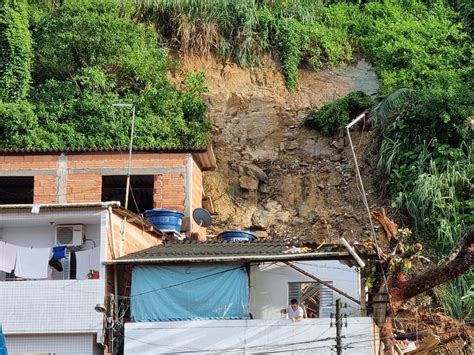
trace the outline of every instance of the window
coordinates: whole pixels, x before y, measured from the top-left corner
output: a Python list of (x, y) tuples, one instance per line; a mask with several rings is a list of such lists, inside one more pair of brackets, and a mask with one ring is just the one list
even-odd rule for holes
[(0, 204), (32, 204), (33, 202), (34, 181), (34, 177), (25, 177), (14, 176), (10, 177), (0, 177)]
[[(128, 209), (136, 213), (140, 214), (145, 211), (153, 208), (153, 195), (154, 175), (131, 175), (130, 186), (131, 186), (128, 204)], [(126, 176), (102, 176), (102, 201), (120, 201), (123, 207), (125, 205)]]
[(317, 282), (288, 282), (288, 304), (292, 299), (296, 298), (305, 311), (307, 318), (318, 318), (329, 317), (333, 307), (333, 294), (332, 290), (323, 285), (322, 285)]

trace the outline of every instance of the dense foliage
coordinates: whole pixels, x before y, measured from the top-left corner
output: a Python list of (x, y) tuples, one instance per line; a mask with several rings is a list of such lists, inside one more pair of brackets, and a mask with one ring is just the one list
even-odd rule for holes
[(343, 128), (360, 113), (367, 109), (371, 108), (374, 104), (374, 100), (366, 94), (360, 91), (355, 91), (341, 98), (335, 100), (324, 106), (318, 110), (314, 110), (304, 122), (307, 127), (316, 129), (327, 135), (333, 135)]
[[(112, 110), (111, 103), (130, 102), (137, 106), (136, 144), (144, 146), (204, 145), (207, 141), (211, 124), (205, 120), (206, 106), (200, 95), (205, 91), (203, 74), (189, 75), (180, 91), (165, 77), (170, 65), (168, 50), (183, 54), (206, 55), (213, 54), (244, 66), (258, 65), (262, 53), (279, 56), (289, 91), (298, 87), (298, 68), (303, 65), (316, 69), (351, 61), (352, 51), (363, 51), (375, 65), (382, 85), (379, 93), (385, 97), (376, 107), (374, 116), (381, 128), (383, 136), (380, 165), (388, 176), (388, 189), (394, 206), (411, 217), (415, 238), (427, 242), (433, 258), (442, 259), (474, 221), (473, 179), (474, 75), (474, 48), (472, 43), (474, 8), (470, 0), (331, 1), (317, 0), (45, 0), (32, 1), (28, 11), (26, 0), (6, 1), (0, 5), (0, 139), (3, 147), (33, 146), (42, 147), (126, 145), (130, 124), (130, 112), (123, 109)], [(353, 93), (312, 113), (307, 124), (327, 134), (334, 134), (355, 115), (372, 104), (371, 99), (359, 93)], [(441, 304), (452, 316), (467, 317), (474, 315), (474, 298), (467, 288), (474, 283), (474, 271), (436, 291)]]
[(275, 1), (241, 0), (232, 1), (226, 0), (195, 0), (191, 1), (181, 0), (141, 0), (137, 13), (138, 19), (153, 20), (157, 29), (169, 46), (185, 54), (206, 55), (213, 52), (222, 58), (231, 59), (243, 66), (251, 66), (259, 63), (259, 55), (273, 51), (279, 54), (287, 81), (288, 89), (295, 90), (298, 83), (297, 70), (299, 65), (304, 62), (317, 69), (327, 65), (332, 66), (350, 59), (352, 51), (346, 31), (327, 24), (323, 16), (325, 9), (323, 0), (295, 0)]
[[(123, 102), (133, 103), (137, 109), (135, 144), (141, 146), (201, 146), (206, 145), (210, 126), (205, 118), (206, 106), (200, 96), (204, 90), (204, 77), (200, 74), (189, 77), (183, 90), (178, 92), (166, 77), (166, 72), (170, 65), (167, 50), (158, 45), (156, 33), (152, 27), (137, 23), (126, 15), (122, 15), (115, 1), (66, 1), (62, 6), (49, 10), (35, 6), (31, 11), (30, 32), (27, 32), (28, 16), (24, 14), (21, 18), (23, 28), (22, 37), (14, 35), (13, 39), (30, 43), (30, 33), (34, 41), (33, 51), (34, 57), (33, 68), (30, 75), (27, 59), (17, 55), (8, 63), (27, 78), (15, 74), (17, 80), (10, 80), (21, 89), (22, 96), (28, 95), (28, 102), (22, 102), (18, 108), (7, 103), (0, 107), (2, 118), (0, 122), (2, 146), (70, 147), (93, 146), (127, 146), (131, 113), (125, 109), (112, 109), (112, 103)], [(32, 80), (31, 90), (24, 89), (31, 74)], [(0, 31), (8, 38), (10, 29)]]
[[(383, 139), (380, 154), (380, 164), (388, 178), (388, 190), (395, 206), (402, 212), (410, 216), (415, 238), (427, 242), (433, 258), (442, 259), (453, 247), (465, 231), (474, 223), (473, 172), (474, 87), (473, 45), (469, 34), (472, 18), (467, 15), (472, 9), (468, 2), (456, 1), (454, 9), (442, 1), (423, 2), (419, 1), (380, 2), (374, 1), (360, 6), (344, 3), (328, 6), (324, 14), (328, 25), (345, 30), (353, 41), (368, 55), (375, 65), (381, 81), (380, 93), (387, 95), (375, 108), (374, 117), (382, 127)], [(474, 300), (469, 292), (469, 285), (474, 284), (474, 272), (470, 271), (453, 283), (436, 288), (436, 293), (442, 306), (453, 316), (470, 319), (474, 313)], [(305, 123), (326, 133), (336, 133), (342, 124), (338, 121), (341, 98), (312, 113)]]
[(0, 7), (0, 104), (2, 101), (8, 103), (17, 102), (26, 99), (29, 91), (31, 76), (31, 64), (32, 60), (31, 39), (28, 29), (28, 5), (26, 0), (6, 0)]

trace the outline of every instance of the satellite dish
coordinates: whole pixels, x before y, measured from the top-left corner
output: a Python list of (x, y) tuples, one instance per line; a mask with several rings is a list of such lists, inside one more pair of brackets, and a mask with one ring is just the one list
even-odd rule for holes
[(212, 224), (212, 219), (210, 214), (206, 209), (202, 208), (196, 208), (193, 212), (193, 220), (200, 226), (204, 227), (208, 227)]

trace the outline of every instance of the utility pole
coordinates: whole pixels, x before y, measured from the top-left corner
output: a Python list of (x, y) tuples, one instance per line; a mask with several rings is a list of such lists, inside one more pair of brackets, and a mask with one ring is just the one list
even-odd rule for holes
[(128, 209), (130, 182), (131, 170), (132, 160), (133, 140), (134, 136), (135, 114), (135, 107), (133, 104), (125, 103), (115, 103), (111, 105), (114, 107), (123, 107), (130, 108), (132, 111), (131, 130), (130, 134), (129, 149), (129, 153), (128, 170), (126, 179), (125, 202), (124, 209)]
[(336, 333), (336, 347), (337, 355), (342, 355), (342, 317), (341, 310), (342, 306), (340, 297), (336, 300), (336, 313), (335, 317)]

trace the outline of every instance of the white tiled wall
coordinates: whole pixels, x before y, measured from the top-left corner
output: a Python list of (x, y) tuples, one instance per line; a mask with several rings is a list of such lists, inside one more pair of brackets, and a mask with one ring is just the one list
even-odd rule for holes
[(7, 335), (6, 338), (7, 348), (9, 352), (9, 355), (23, 355), (31, 353), (44, 353), (58, 355), (92, 355), (97, 353), (98, 347), (94, 340), (94, 336), (91, 334), (53, 334), (49, 335)]
[(71, 333), (78, 332), (96, 333), (102, 330), (103, 315), (94, 310), (95, 305), (104, 303), (105, 279), (97, 280), (60, 280), (20, 281), (0, 282), (0, 323), (3, 327), (5, 334)]

